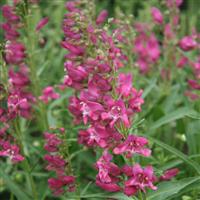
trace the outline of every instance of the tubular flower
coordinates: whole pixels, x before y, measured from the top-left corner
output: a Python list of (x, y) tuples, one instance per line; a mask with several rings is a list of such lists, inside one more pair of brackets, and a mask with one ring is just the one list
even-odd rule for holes
[(154, 7), (152, 7), (151, 10), (151, 14), (155, 23), (160, 24), (164, 23), (163, 22), (163, 18), (162, 14), (158, 8)]
[(125, 166), (123, 169), (124, 172), (129, 178), (125, 183), (124, 193), (129, 196), (131, 196), (138, 192), (140, 190), (144, 192), (146, 192), (146, 188), (151, 188), (149, 189), (155, 190), (158, 188), (152, 184), (156, 181), (156, 178), (153, 173), (153, 169), (152, 166), (148, 166), (143, 169), (141, 167), (139, 164), (135, 164), (134, 166)]
[[(128, 131), (135, 114), (141, 111), (141, 107), (144, 102), (142, 98), (142, 90), (136, 90), (132, 85), (133, 80), (131, 74), (119, 73), (119, 69), (124, 67), (127, 63), (128, 59), (124, 52), (123, 45), (127, 42), (125, 37), (122, 36), (120, 28), (117, 28), (110, 33), (101, 27), (107, 16), (107, 12), (102, 11), (94, 22), (88, 12), (84, 12), (85, 5), (82, 1), (76, 0), (67, 2), (66, 7), (68, 11), (63, 22), (63, 30), (65, 38), (61, 43), (62, 47), (67, 50), (67, 54), (65, 55), (66, 61), (64, 64), (65, 74), (62, 88), (69, 87), (74, 88), (74, 96), (69, 97), (69, 104), (68, 108), (74, 118), (74, 123), (79, 124), (83, 124), (88, 128), (79, 130), (78, 137), (78, 142), (90, 148), (99, 148), (103, 149), (103, 154), (96, 163), (95, 167), (98, 171), (96, 178), (96, 185), (107, 191), (114, 192), (122, 190), (120, 185), (123, 181), (121, 176), (122, 170), (112, 161), (112, 155), (107, 151), (112, 150), (115, 155), (125, 153), (129, 159), (135, 153), (150, 156), (151, 151), (144, 146), (149, 142), (145, 138), (134, 136), (125, 136), (121, 127)], [(138, 42), (138, 46), (137, 51), (142, 60), (144, 57), (146, 62), (151, 64), (156, 62), (159, 56), (160, 52), (158, 43), (154, 35), (148, 36), (145, 34)]]
[(158, 179), (161, 181), (166, 181), (170, 180), (179, 173), (179, 169), (177, 168), (171, 168), (173, 169), (166, 170), (163, 175)]
[(118, 167), (118, 166), (111, 162), (110, 162), (112, 159), (112, 155), (110, 154), (106, 151), (105, 150), (101, 158), (97, 161), (96, 166), (97, 170), (98, 168), (98, 173), (96, 179), (96, 183), (97, 185), (105, 190), (112, 192), (115, 192), (120, 190), (121, 189), (117, 184), (118, 180), (120, 180), (116, 177), (120, 175), (121, 171)]
[(52, 100), (58, 99), (60, 96), (59, 94), (55, 92), (53, 87), (49, 86), (45, 88), (44, 87), (42, 94), (43, 92), (42, 96), (41, 96), (38, 98), (46, 104), (48, 104), (49, 101)]
[(59, 128), (61, 129), (57, 131), (59, 133), (53, 133), (45, 132), (44, 135), (46, 142), (44, 146), (45, 150), (49, 153), (44, 156), (44, 161), (45, 159), (48, 163), (46, 167), (46, 170), (55, 172), (56, 176), (56, 178), (49, 178), (48, 181), (49, 188), (53, 191), (54, 195), (58, 196), (64, 193), (65, 192), (73, 192), (75, 189), (75, 177), (70, 174), (71, 175), (66, 175), (66, 171), (69, 167), (68, 164), (70, 164), (66, 160), (61, 154), (62, 150), (59, 150), (65, 145), (62, 139), (61, 139), (63, 135), (65, 130), (63, 128)]
[(126, 156), (129, 158), (134, 154), (140, 154), (147, 157), (151, 155), (151, 150), (144, 147), (144, 146), (148, 144), (148, 140), (146, 138), (133, 135), (129, 135), (125, 141), (114, 148), (113, 152), (116, 154), (128, 153), (127, 154)]
[(197, 47), (197, 42), (191, 37), (193, 36), (186, 36), (182, 38), (179, 43), (179, 47), (184, 51), (188, 51), (192, 50)]

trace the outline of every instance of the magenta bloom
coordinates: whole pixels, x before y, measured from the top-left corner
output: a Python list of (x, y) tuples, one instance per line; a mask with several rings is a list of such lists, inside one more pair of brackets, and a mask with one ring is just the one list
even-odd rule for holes
[(138, 58), (137, 63), (139, 65), (141, 73), (147, 73), (149, 70), (150, 66), (158, 60), (160, 56), (160, 49), (159, 44), (157, 39), (153, 33), (149, 34), (142, 30), (143, 31), (139, 31), (138, 37), (137, 35), (134, 42), (134, 48), (133, 50), (136, 54)]
[(117, 144), (115, 143), (119, 143), (122, 137), (121, 134), (116, 131), (116, 130), (109, 127), (105, 127), (98, 124), (98, 122), (86, 130), (83, 130), (79, 131), (78, 139), (79, 143), (83, 144), (89, 147), (93, 147), (98, 146), (102, 148), (107, 148)]
[(179, 47), (184, 51), (188, 51), (192, 50), (197, 47), (197, 43), (193, 38), (192, 36), (186, 36), (182, 38), (179, 43)]
[(14, 40), (18, 38), (19, 36), (19, 34), (16, 29), (7, 22), (6, 23), (0, 24), (0, 26), (5, 32), (5, 38), (8, 40)]
[(96, 167), (98, 170), (99, 171), (97, 176), (96, 179), (96, 184), (103, 189), (111, 192), (115, 192), (120, 190), (121, 189), (117, 184), (117, 182), (120, 180), (116, 177), (119, 176), (121, 173), (121, 171), (118, 166), (111, 162), (110, 162), (112, 159), (112, 155), (107, 152), (107, 150), (105, 150), (101, 158), (97, 161), (96, 166)]
[(106, 10), (102, 10), (98, 16), (96, 20), (96, 24), (99, 25), (103, 23), (106, 19), (108, 15), (108, 12)]
[(129, 106), (132, 110), (134, 112), (141, 112), (141, 107), (144, 102), (144, 99), (142, 97), (143, 90), (139, 90), (138, 92), (135, 88), (132, 88), (132, 95), (129, 101)]
[(118, 145), (118, 146), (114, 148), (113, 152), (116, 154), (121, 154), (126, 153), (127, 158), (129, 158), (133, 155), (136, 154), (140, 154), (144, 156), (150, 156), (152, 151), (144, 146), (148, 144), (148, 140), (146, 138), (133, 135), (129, 135), (127, 139), (122, 143)]
[(75, 179), (75, 177), (73, 176), (61, 176), (63, 177), (53, 178), (48, 179), (48, 184), (50, 188), (54, 193), (55, 196), (58, 196), (64, 193), (66, 189), (65, 188), (65, 187), (69, 188), (66, 190), (71, 192), (75, 187), (74, 185)]
[(54, 152), (58, 151), (58, 147), (62, 142), (56, 135), (51, 133), (46, 132), (44, 133), (45, 139), (47, 142), (44, 147), (45, 150), (49, 152)]
[(10, 159), (13, 163), (17, 163), (23, 161), (24, 159), (24, 157), (20, 154), (20, 150), (18, 146), (16, 145), (11, 145), (9, 142), (5, 141), (4, 140), (3, 144), (1, 140), (1, 147), (2, 149), (0, 151), (0, 156), (5, 157), (9, 157)]
[(79, 131), (79, 143), (85, 144), (86, 145), (90, 147), (93, 146), (100, 146), (101, 148), (105, 148), (107, 145), (107, 141), (109, 137), (109, 135), (106, 130), (105, 127), (99, 125), (99, 126), (92, 127), (88, 128), (90, 129), (84, 130)]
[(86, 101), (88, 102), (80, 102), (80, 111), (82, 112), (82, 116), (84, 124), (87, 124), (88, 120), (90, 119), (94, 121), (97, 121), (99, 119), (100, 115), (104, 110), (103, 106), (100, 104), (96, 102)]
[(170, 23), (167, 23), (165, 26), (164, 30), (164, 34), (167, 39), (173, 39), (175, 37), (175, 33), (173, 31)]
[(123, 99), (122, 101), (121, 99), (116, 101), (110, 102), (109, 109), (109, 111), (107, 112), (103, 112), (101, 115), (102, 120), (109, 120), (110, 122), (110, 127), (113, 127), (116, 123), (120, 121), (124, 123), (126, 127), (129, 127), (130, 125), (127, 113), (127, 110), (123, 101)]
[(9, 23), (17, 23), (19, 20), (19, 16), (16, 15), (13, 9), (14, 8), (8, 5), (4, 5), (3, 7), (2, 5), (2, 13), (4, 18), (6, 18)]
[(132, 87), (132, 76), (129, 72), (129, 74), (125, 74), (121, 73), (119, 75), (118, 86), (117, 90), (119, 94), (125, 96), (123, 97), (128, 97), (130, 95)]
[(158, 179), (161, 181), (166, 181), (170, 180), (179, 173), (179, 169), (177, 168), (171, 168), (173, 169), (166, 170), (163, 175)]
[(164, 23), (163, 22), (163, 18), (162, 14), (158, 8), (154, 7), (152, 7), (151, 10), (151, 14), (155, 23), (160, 24)]
[(171, 7), (175, 7), (173, 6), (178, 7), (183, 3), (183, 0), (166, 0), (166, 3), (169, 8)]
[(61, 46), (69, 51), (70, 51), (71, 54), (76, 56), (80, 56), (84, 54), (85, 50), (82, 46), (75, 45), (70, 43), (66, 41), (62, 41), (61, 44)]
[(18, 114), (22, 117), (26, 118), (28, 118), (26, 119), (31, 118), (31, 106), (29, 101), (28, 100), (28, 99), (22, 97), (17, 94), (13, 94), (9, 95), (9, 96), (7, 101), (9, 114), (11, 118), (13, 118)]
[(51, 86), (46, 87), (44, 90), (43, 88), (43, 92), (42, 96), (39, 97), (39, 99), (43, 101), (43, 102), (47, 104), (50, 100), (54, 100), (59, 98), (61, 96), (59, 94), (55, 92), (53, 87)]
[(5, 49), (6, 53), (5, 58), (6, 58), (6, 62), (10, 64), (20, 64), (24, 59), (26, 57), (25, 52), (25, 48), (23, 44), (21, 43), (16, 42), (12, 42), (7, 44)]
[(143, 190), (141, 191), (146, 192), (146, 188), (149, 188), (156, 191), (157, 187), (153, 185), (153, 182), (155, 182), (156, 178), (154, 175), (152, 166), (148, 166), (143, 169), (141, 167), (139, 164), (135, 164), (133, 167), (127, 166), (126, 165), (123, 169), (123, 172), (129, 177), (130, 177), (126, 182), (125, 180), (125, 185), (124, 192), (127, 196), (131, 196), (138, 192), (139, 190)]
[(191, 88), (195, 90), (200, 90), (200, 84), (195, 80), (188, 80), (188, 83)]
[(83, 82), (87, 79), (88, 75), (88, 74), (84, 68), (85, 67), (80, 66), (76, 66), (72, 61), (68, 61), (66, 62), (65, 63), (65, 69), (67, 72), (67, 74), (64, 80), (64, 84), (70, 87), (72, 87), (76, 89), (81, 89), (82, 87)]
[(48, 23), (49, 19), (48, 17), (44, 17), (46, 18), (42, 18), (38, 23), (36, 27), (36, 31), (39, 31), (40, 30)]
[(13, 86), (19, 88), (25, 87), (29, 85), (30, 81), (28, 75), (28, 71), (27, 67), (21, 66), (18, 72), (16, 72), (11, 68), (9, 71), (9, 81), (12, 85)]
[(188, 58), (184, 56), (182, 56), (179, 60), (177, 64), (178, 69), (179, 68), (183, 68), (188, 62)]
[(59, 176), (64, 174), (66, 162), (65, 161), (62, 157), (61, 159), (61, 156), (57, 155), (48, 155), (48, 154), (44, 156), (44, 158), (47, 162), (48, 160), (48, 164), (46, 168), (49, 171), (55, 171), (57, 174)]

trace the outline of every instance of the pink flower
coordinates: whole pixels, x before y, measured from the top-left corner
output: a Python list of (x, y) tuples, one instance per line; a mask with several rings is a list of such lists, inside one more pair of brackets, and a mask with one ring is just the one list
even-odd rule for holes
[(6, 45), (5, 49), (6, 53), (5, 58), (6, 58), (6, 62), (10, 64), (18, 64), (22, 62), (26, 56), (25, 53), (25, 48), (23, 44), (18, 42), (12, 42), (7, 44)]
[(0, 151), (0, 156), (5, 157), (9, 157), (13, 163), (17, 163), (23, 161), (24, 159), (24, 157), (20, 154), (20, 150), (18, 146), (16, 145), (12, 145), (8, 142), (6, 141), (2, 144), (1, 145), (2, 149)]
[(132, 88), (131, 98), (129, 100), (129, 106), (132, 110), (134, 112), (141, 112), (141, 107), (144, 102), (144, 99), (142, 97), (143, 90), (139, 90), (138, 92), (135, 88)]
[(76, 98), (78, 97), (72, 96), (69, 98), (69, 104), (68, 108), (71, 113), (72, 113), (75, 118), (75, 123), (80, 123), (82, 119), (82, 115), (81, 106), (80, 101), (81, 103), (80, 99)]
[(51, 86), (46, 87), (44, 90), (43, 88), (43, 92), (42, 96), (39, 97), (39, 99), (43, 101), (43, 102), (47, 104), (50, 100), (54, 100), (59, 98), (61, 96), (59, 94), (55, 92), (53, 87)]
[(21, 117), (28, 118), (26, 119), (31, 118), (30, 112), (31, 114), (31, 107), (30, 103), (27, 99), (22, 97), (17, 94), (13, 94), (9, 95), (7, 102), (8, 104), (8, 110), (11, 118), (14, 118), (18, 113)]
[(79, 46), (74, 44), (72, 44), (66, 41), (62, 41), (64, 42), (61, 42), (61, 46), (71, 52), (72, 56), (76, 55), (74, 56), (80, 56), (84, 54), (85, 50), (83, 46)]
[(14, 29), (14, 27), (9, 24), (11, 23), (5, 22), (7, 23), (0, 24), (0, 26), (5, 32), (5, 38), (8, 40), (14, 40), (18, 38), (20, 36), (16, 29), (15, 27)]
[(92, 43), (95, 44), (97, 43), (97, 36), (96, 36), (94, 27), (90, 24), (87, 28), (87, 31), (89, 35), (89, 37)]
[(100, 104), (96, 102), (88, 101), (84, 102), (82, 100), (80, 103), (80, 111), (82, 112), (82, 116), (84, 124), (87, 124), (88, 120), (90, 119), (94, 121), (97, 121), (99, 118), (101, 114), (104, 110), (103, 106)]
[(74, 176), (61, 176), (63, 177), (53, 178), (48, 179), (48, 184), (51, 190), (53, 191), (55, 196), (58, 196), (64, 193), (66, 185), (68, 188), (67, 192), (68, 191), (70, 191), (75, 187), (74, 184), (75, 180)]
[(194, 101), (199, 99), (200, 97), (199, 95), (194, 93), (190, 91), (185, 91), (184, 95), (190, 98), (191, 101)]
[(144, 30), (140, 31), (137, 37), (135, 38), (134, 43), (134, 48), (133, 50), (136, 54), (138, 58), (137, 63), (139, 65), (141, 72), (146, 73), (149, 71), (149, 67), (159, 59), (160, 55), (160, 49), (159, 44), (157, 39), (153, 33), (149, 34), (147, 34)]
[(25, 67), (21, 66), (19, 71), (17, 72), (16, 72), (11, 68), (9, 71), (9, 81), (12, 85), (13, 86), (18, 88), (27, 87), (25, 86), (29, 85), (30, 81), (28, 76), (28, 72), (27, 67)]
[(193, 68), (195, 77), (198, 79), (200, 79), (200, 61), (196, 61), (198, 62), (193, 62), (191, 63)]
[(84, 144), (89, 147), (93, 147), (98, 146), (102, 148), (109, 147), (113, 146), (120, 141), (122, 137), (121, 134), (116, 131), (116, 130), (109, 127), (105, 127), (101, 125), (97, 123), (93, 125), (88, 129), (79, 131), (78, 139), (79, 143)]
[(113, 153), (117, 154), (121, 154), (126, 153), (126, 157), (129, 158), (133, 155), (136, 154), (140, 154), (147, 157), (151, 155), (151, 150), (147, 148), (144, 146), (148, 144), (148, 140), (146, 138), (133, 135), (129, 135), (125, 141), (114, 148)]
[(192, 50), (197, 47), (197, 43), (193, 38), (192, 36), (186, 36), (182, 38), (179, 42), (179, 47), (184, 51), (188, 51)]
[(163, 23), (163, 18), (162, 14), (158, 8), (154, 7), (152, 7), (151, 10), (151, 14), (153, 18), (153, 20), (156, 22), (154, 23), (161, 24)]
[(117, 90), (119, 94), (125, 97), (128, 97), (130, 95), (132, 87), (132, 75), (130, 73), (126, 75), (126, 74), (121, 73), (119, 74), (118, 85)]
[(97, 89), (99, 93), (105, 93), (111, 90), (112, 88), (110, 83), (109, 80), (98, 74), (95, 74), (92, 78), (88, 83), (88, 87), (90, 91), (91, 88), (91, 90), (95, 88), (96, 91)]
[(54, 171), (58, 174), (56, 175), (63, 175), (65, 170), (65, 167), (66, 163), (61, 156), (57, 155), (45, 155), (44, 158), (47, 162), (48, 160), (48, 164), (46, 168), (49, 171)]
[(82, 87), (83, 82), (88, 78), (88, 74), (84, 68), (85, 67), (80, 66), (76, 66), (72, 61), (69, 61), (65, 62), (65, 69), (67, 72), (67, 74), (64, 80), (64, 84), (70, 87), (72, 87), (76, 89), (81, 89)]
[(183, 0), (166, 0), (166, 3), (169, 8), (172, 7), (177, 6), (175, 7), (179, 7), (183, 2)]
[(19, 21), (19, 16), (16, 15), (13, 9), (14, 8), (8, 5), (4, 5), (3, 7), (2, 5), (2, 13), (3, 17), (7, 19), (10, 23), (15, 23)]
[(170, 180), (179, 173), (179, 169), (177, 168), (171, 168), (173, 169), (166, 170), (163, 175), (158, 179), (161, 181), (166, 181)]
[(93, 146), (100, 146), (101, 148), (105, 148), (107, 145), (107, 140), (109, 136), (109, 135), (106, 130), (105, 127), (98, 125), (100, 126), (90, 127), (89, 129), (85, 130), (80, 130), (79, 133), (79, 143), (85, 144), (90, 147)]
[(51, 134), (51, 133), (46, 132), (44, 133), (45, 139), (47, 142), (44, 147), (45, 150), (49, 152), (55, 152), (57, 151), (59, 146), (62, 142), (55, 134)]
[(188, 62), (188, 58), (184, 56), (182, 56), (179, 60), (177, 64), (178, 69), (179, 68), (183, 68)]
[(121, 170), (118, 167), (118, 166), (111, 162), (110, 162), (112, 159), (112, 155), (110, 154), (105, 150), (103, 153), (102, 157), (97, 161), (96, 166), (96, 167), (98, 170), (99, 171), (97, 176), (96, 179), (96, 184), (103, 189), (111, 192), (115, 192), (120, 190), (121, 189), (117, 184), (118, 180), (120, 180), (116, 177), (121, 174)]
[(108, 102), (108, 110), (109, 108), (108, 112), (103, 112), (101, 115), (102, 120), (109, 120), (110, 127), (113, 127), (116, 123), (120, 121), (123, 122), (126, 127), (129, 127), (130, 125), (127, 113), (127, 110), (123, 101), (123, 100), (120, 99), (120, 100)]
[(98, 16), (96, 20), (96, 24), (99, 25), (103, 23), (106, 19), (108, 15), (108, 12), (106, 10), (102, 10)]
[(175, 35), (173, 31), (170, 23), (167, 23), (164, 28), (164, 34), (167, 39), (172, 39), (176, 36)]
[(134, 195), (137, 191), (141, 190), (144, 192), (146, 192), (146, 188), (151, 188), (149, 189), (155, 190), (158, 188), (152, 184), (156, 179), (156, 178), (153, 173), (153, 169), (152, 166), (148, 166), (143, 169), (141, 167), (139, 164), (136, 164), (132, 167), (126, 166), (123, 170), (124, 173), (129, 177), (130, 177), (125, 183), (124, 193), (128, 196), (130, 196)]
[(48, 17), (44, 17), (46, 18), (42, 18), (38, 23), (36, 26), (36, 31), (39, 31), (40, 30), (48, 23), (49, 19)]
[(196, 90), (200, 90), (200, 84), (195, 80), (188, 80), (188, 83), (191, 88)]

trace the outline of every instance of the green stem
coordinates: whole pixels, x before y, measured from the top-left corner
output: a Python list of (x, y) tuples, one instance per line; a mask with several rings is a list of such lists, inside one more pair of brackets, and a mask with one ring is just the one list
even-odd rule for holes
[(23, 139), (18, 120), (17, 118), (13, 123), (14, 125), (15, 131), (19, 145), (25, 159), (22, 163), (22, 166), (25, 172), (28, 183), (29, 186), (31, 187), (33, 199), (36, 200), (38, 200), (38, 196), (35, 184), (32, 176), (31, 175), (31, 168), (29, 163), (26, 157), (25, 157), (24, 150)]
[(35, 52), (36, 46), (35, 48), (36, 40), (36, 36), (32, 19), (34, 17), (28, 14), (30, 12), (26, 11), (27, 15), (25, 17), (25, 25), (27, 37), (27, 42), (26, 46), (28, 54), (27, 57), (27, 62), (28, 66), (30, 69), (30, 76), (32, 88), (32, 91), (34, 95), (37, 99), (38, 105), (39, 115), (40, 117), (39, 122), (42, 122), (41, 125), (42, 132), (43, 131), (48, 129), (48, 124), (46, 112), (46, 109), (42, 102), (38, 99), (41, 93), (41, 87), (39, 77), (38, 79), (36, 64)]
[(142, 190), (139, 190), (138, 195), (139, 200), (145, 200), (143, 197), (143, 195), (141, 191)]

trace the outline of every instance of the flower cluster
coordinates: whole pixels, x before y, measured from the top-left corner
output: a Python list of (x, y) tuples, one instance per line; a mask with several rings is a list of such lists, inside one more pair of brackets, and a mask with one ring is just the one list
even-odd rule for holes
[[(135, 114), (141, 111), (141, 105), (145, 102), (142, 98), (142, 90), (138, 90), (132, 86), (132, 75), (119, 72), (119, 70), (125, 66), (127, 60), (120, 46), (120, 37), (116, 37), (117, 28), (110, 35), (106, 30), (101, 27), (107, 15), (105, 11), (102, 11), (95, 22), (81, 9), (81, 0), (67, 2), (66, 7), (68, 11), (63, 22), (63, 30), (65, 35), (65, 39), (60, 45), (69, 51), (66, 56), (65, 69), (66, 73), (63, 84), (68, 87), (72, 87), (75, 91), (75, 95), (70, 98), (69, 105), (69, 111), (73, 114), (75, 123), (82, 123), (89, 128), (85, 130), (80, 130), (78, 136), (79, 143), (91, 148), (98, 148), (103, 149), (103, 154), (97, 162), (95, 166), (98, 171), (96, 178), (96, 184), (105, 190), (113, 192), (123, 190), (126, 195), (133, 195), (140, 190), (145, 191), (145, 188), (157, 189), (152, 183), (155, 181), (152, 168), (150, 166), (142, 170), (142, 168), (136, 173), (134, 168), (139, 168), (140, 164), (135, 164), (130, 175), (130, 181), (126, 181), (120, 177), (123, 175), (127, 176), (123, 170), (115, 164), (111, 162), (112, 156), (109, 151), (116, 155), (121, 155), (130, 160), (136, 153), (145, 156), (150, 156), (151, 152), (147, 147), (148, 142), (146, 138), (131, 134), (129, 134), (129, 129), (132, 125)], [(157, 60), (157, 55), (152, 55), (151, 60)], [(150, 42), (155, 42), (152, 37)], [(157, 42), (155, 46), (157, 52)], [(124, 187), (119, 185), (124, 183)], [(140, 175), (144, 178), (139, 179)]]
[(17, 2), (14, 2), (13, 6), (7, 5), (2, 6), (2, 14), (5, 20), (5, 22), (1, 24), (1, 28), (2, 28), (4, 32), (4, 36), (6, 40), (4, 55), (4, 59), (8, 67), (9, 68), (4, 70), (8, 72), (8, 81), (7, 85), (4, 85), (6, 92), (6, 98), (5, 102), (6, 106), (2, 106), (4, 104), (1, 104), (1, 111), (0, 117), (4, 127), (1, 129), (4, 129), (4, 134), (1, 134), (1, 156), (6, 156), (10, 157), (13, 162), (23, 161), (23, 157), (19, 153), (19, 147), (11, 142), (15, 142), (13, 138), (6, 135), (10, 123), (14, 121), (18, 116), (25, 118), (31, 118), (31, 104), (36, 101), (32, 93), (27, 89), (30, 85), (29, 70), (26, 64), (26, 50), (24, 44), (20, 40), (20, 35), (19, 30), (22, 25), (21, 17), (16, 14), (16, 10)]
[[(194, 29), (192, 35), (183, 36), (182, 39), (178, 38), (178, 28), (180, 16), (180, 12), (179, 8), (183, 1), (169, 0), (165, 2), (169, 12), (169, 19), (165, 18), (164, 14), (156, 7), (151, 7), (151, 13), (153, 24), (139, 23), (138, 21), (135, 25), (136, 30), (138, 34), (136, 36), (134, 40), (134, 46), (133, 51), (136, 55), (136, 62), (139, 68), (142, 73), (146, 73), (150, 71), (152, 65), (160, 61), (161, 56), (165, 57), (164, 65), (168, 66), (162, 66), (161, 73), (161, 78), (169, 80), (171, 79), (172, 68), (174, 64), (179, 68), (183, 68), (189, 65), (193, 72), (193, 78), (188, 80), (188, 84), (189, 88), (184, 94), (192, 100), (200, 99), (197, 90), (200, 90), (200, 85), (199, 81), (200, 77), (200, 70), (199, 57), (197, 57), (195, 61), (191, 60), (188, 55), (187, 57), (188, 52), (195, 51), (199, 50), (199, 34)], [(159, 42), (154, 31), (160, 29), (161, 40)]]
[(46, 142), (44, 149), (49, 153), (44, 156), (44, 158), (48, 163), (47, 167), (45, 168), (49, 171), (54, 171), (56, 175), (56, 178), (49, 178), (48, 181), (49, 186), (56, 196), (61, 194), (65, 191), (71, 192), (75, 190), (75, 186), (74, 184), (75, 180), (74, 176), (70, 175), (66, 175), (66, 172), (69, 172), (71, 174), (70, 167), (68, 162), (65, 157), (66, 156), (61, 154), (67, 149), (62, 150), (65, 146), (63, 136), (64, 138), (65, 131), (62, 127), (61, 129), (56, 132), (58, 132), (57, 134), (53, 133), (45, 132), (44, 134)]
[[(160, 57), (160, 50), (159, 43), (154, 33), (149, 30), (150, 29), (147, 24), (136, 23), (135, 27), (138, 33), (134, 41), (134, 45), (133, 52), (136, 54), (137, 58), (137, 65), (138, 65), (141, 72), (142, 73), (148, 73), (152, 66), (154, 66)], [(155, 10), (155, 9), (154, 7), (152, 11), (154, 15), (157, 15), (154, 13), (159, 11)], [(159, 20), (157, 19), (159, 17), (157, 16), (153, 16), (157, 18), (155, 20)]]
[(24, 44), (20, 40), (20, 36), (19, 31), (21, 24), (20, 16), (17, 15), (15, 11), (16, 5), (10, 6), (5, 4), (2, 8), (2, 12), (3, 16), (7, 21), (1, 25), (5, 33), (5, 37), (7, 40), (5, 46), (5, 60), (9, 67), (9, 74), (8, 72), (9, 79), (9, 83), (8, 102), (7, 100), (8, 108), (8, 113), (11, 118), (13, 118), (17, 115), (26, 118), (31, 118), (31, 105), (35, 100), (35, 99), (28, 89), (30, 83), (29, 74), (29, 70), (26, 64), (25, 57), (26, 59), (26, 50)]
[(187, 53), (185, 52), (195, 51), (199, 51), (200, 45), (200, 43), (198, 42), (200, 38), (200, 35), (195, 32), (190, 36), (186, 36), (181, 39), (179, 43), (179, 47), (186, 53), (182, 57), (183, 68), (187, 63), (191, 67), (193, 75), (193, 77), (192, 78), (188, 80), (188, 84), (189, 88), (185, 93), (185, 95), (189, 97), (192, 100), (200, 99), (198, 98), (200, 97), (197, 92), (198, 91), (200, 90), (200, 57), (198, 57), (194, 60), (189, 59), (189, 57), (187, 57)]

